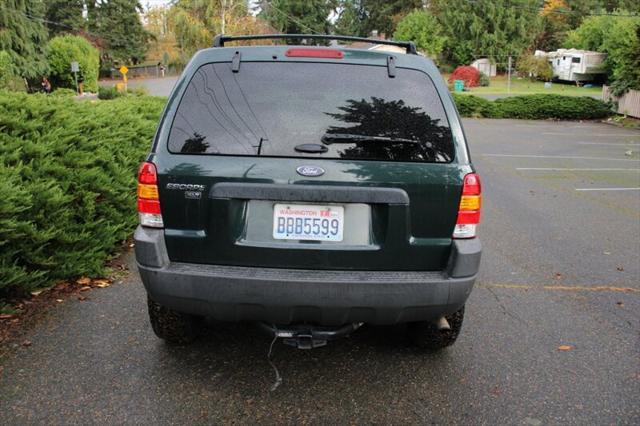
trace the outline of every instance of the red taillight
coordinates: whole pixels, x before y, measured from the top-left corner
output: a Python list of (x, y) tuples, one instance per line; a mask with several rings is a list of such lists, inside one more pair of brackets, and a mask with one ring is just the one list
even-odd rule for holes
[(457, 220), (453, 235), (453, 238), (472, 238), (476, 237), (477, 227), (480, 221), (481, 201), (481, 185), (479, 175), (472, 173), (464, 176), (462, 192)]
[(137, 203), (140, 222), (142, 226), (160, 228), (164, 227), (161, 212), (157, 182), (157, 174), (155, 164), (148, 162), (144, 162), (140, 167), (138, 175), (138, 187), (137, 191), (138, 197)]
[(138, 176), (138, 182), (142, 184), (146, 184), (155, 185), (157, 184), (157, 174), (156, 169), (154, 164), (149, 162), (145, 162), (140, 165)]
[(138, 199), (138, 209), (139, 213), (155, 214), (160, 215), (161, 213), (160, 204), (158, 200)]
[(285, 56), (290, 57), (305, 57), (316, 58), (337, 59), (341, 59), (344, 57), (344, 53), (342, 51), (334, 49), (310, 48), (291, 48), (286, 51)]
[(480, 180), (478, 175), (474, 173), (470, 173), (472, 174), (467, 174), (464, 178), (462, 195), (481, 195), (481, 185)]

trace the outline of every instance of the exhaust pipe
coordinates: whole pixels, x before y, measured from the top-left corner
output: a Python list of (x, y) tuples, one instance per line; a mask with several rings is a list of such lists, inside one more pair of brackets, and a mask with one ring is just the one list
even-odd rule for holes
[(447, 331), (451, 330), (451, 327), (449, 323), (445, 317), (444, 316), (440, 318), (439, 318), (436, 323), (436, 326), (439, 331)]

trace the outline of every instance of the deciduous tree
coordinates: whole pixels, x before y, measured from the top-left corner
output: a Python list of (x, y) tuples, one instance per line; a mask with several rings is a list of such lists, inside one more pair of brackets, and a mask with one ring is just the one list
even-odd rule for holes
[(414, 41), (418, 49), (435, 58), (439, 56), (443, 49), (447, 39), (442, 35), (443, 29), (435, 17), (428, 10), (416, 10), (408, 15), (399, 22), (394, 37), (397, 40), (407, 40)]

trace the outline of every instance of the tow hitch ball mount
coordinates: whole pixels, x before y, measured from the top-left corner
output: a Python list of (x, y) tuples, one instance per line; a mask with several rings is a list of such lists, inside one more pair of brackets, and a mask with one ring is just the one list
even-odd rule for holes
[(273, 336), (283, 339), (283, 343), (300, 349), (311, 349), (325, 346), (329, 340), (333, 340), (347, 335), (355, 331), (363, 325), (363, 323), (352, 323), (337, 327), (323, 327), (306, 324), (280, 326), (264, 323), (259, 323), (261, 327)]

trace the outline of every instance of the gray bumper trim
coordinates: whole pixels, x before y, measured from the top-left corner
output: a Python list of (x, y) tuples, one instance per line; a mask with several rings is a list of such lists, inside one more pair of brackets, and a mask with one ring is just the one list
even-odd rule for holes
[[(180, 311), (231, 321), (255, 320), (283, 324), (306, 321), (324, 325), (336, 325), (354, 322), (363, 322), (377, 324), (391, 324), (414, 321), (431, 320), (454, 311), (464, 304), (472, 289), (476, 275), (472, 268), (479, 260), (480, 243), (470, 245), (469, 241), (455, 241), (451, 259), (447, 272), (395, 271), (355, 271), (307, 270), (188, 264), (169, 261), (164, 243), (163, 231), (139, 227), (135, 234), (136, 250), (139, 271), (149, 296), (159, 303)], [(463, 277), (451, 277), (455, 273), (474, 273)]]

